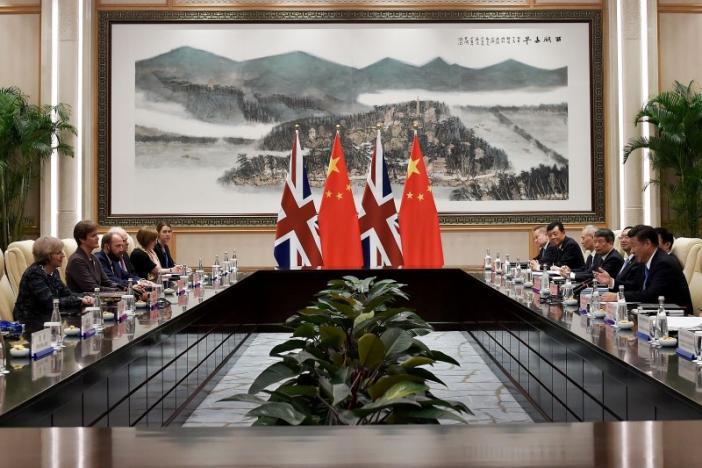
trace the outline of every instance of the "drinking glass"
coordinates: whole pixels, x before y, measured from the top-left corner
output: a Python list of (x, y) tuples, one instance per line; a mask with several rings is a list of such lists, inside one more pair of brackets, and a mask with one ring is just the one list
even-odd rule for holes
[(9, 372), (6, 368), (6, 358), (4, 350), (4, 341), (0, 336), (0, 375), (8, 374)]
[(696, 331), (694, 334), (694, 348), (696, 358), (693, 362), (697, 363), (697, 365), (702, 365), (702, 331)]

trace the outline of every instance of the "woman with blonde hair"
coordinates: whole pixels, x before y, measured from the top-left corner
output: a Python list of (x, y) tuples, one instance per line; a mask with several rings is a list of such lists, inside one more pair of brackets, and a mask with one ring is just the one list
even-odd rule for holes
[(179, 267), (167, 268), (163, 268), (157, 254), (154, 249), (159, 236), (157, 231), (152, 228), (142, 228), (137, 233), (136, 238), (141, 248), (135, 248), (130, 255), (130, 259), (137, 275), (148, 280), (155, 280), (159, 273), (170, 273), (179, 272)]
[(15, 320), (24, 323), (26, 331), (30, 333), (42, 329), (45, 322), (50, 320), (53, 307), (53, 299), (59, 299), (59, 306), (62, 310), (79, 308), (84, 305), (89, 305), (93, 304), (93, 298), (89, 296), (81, 297), (73, 293), (61, 280), (58, 270), (65, 256), (62, 242), (57, 238), (50, 236), (44, 236), (34, 242), (33, 249), (34, 263), (25, 270), (20, 282), (18, 295), (13, 314)]

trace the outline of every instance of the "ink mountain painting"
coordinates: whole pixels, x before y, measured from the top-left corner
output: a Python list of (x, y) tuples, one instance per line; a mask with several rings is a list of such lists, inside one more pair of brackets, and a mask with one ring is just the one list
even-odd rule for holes
[(338, 123), (355, 193), (362, 192), (376, 131), (380, 123), (386, 161), (397, 197), (406, 176), (406, 165), (415, 121), (419, 127), (419, 134), (439, 207), (453, 201), (519, 200), (568, 200), (569, 194), (568, 67), (538, 68), (512, 58), (474, 69), (437, 57), (417, 66), (388, 56), (364, 67), (355, 67), (297, 50), (238, 61), (195, 47), (184, 46), (135, 62), (135, 142), (136, 168), (151, 176), (178, 183), (176, 174), (184, 172), (207, 192), (207, 186), (256, 198), (257, 211), (276, 213), (296, 124), (298, 125), (311, 187), (323, 187), (333, 137)]

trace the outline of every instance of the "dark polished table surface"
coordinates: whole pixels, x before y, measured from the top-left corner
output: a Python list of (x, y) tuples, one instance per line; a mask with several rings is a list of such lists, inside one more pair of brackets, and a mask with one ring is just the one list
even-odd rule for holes
[(539, 295), (531, 290), (522, 290), (522, 294), (517, 294), (518, 290), (512, 285), (507, 285), (506, 281), (500, 276), (491, 275), (491, 280), (487, 280), (486, 273), (471, 273), (477, 279), (487, 284), (566, 330), (581, 339), (654, 379), (673, 389), (688, 399), (702, 406), (702, 367), (677, 355), (675, 347), (665, 348), (656, 348), (637, 336), (636, 314), (631, 314), (634, 321), (634, 328), (629, 330), (618, 330), (601, 319), (595, 319), (579, 313), (577, 306), (566, 307), (559, 303), (541, 303)]
[[(105, 320), (105, 328), (103, 332), (84, 339), (77, 337), (64, 337), (65, 349), (35, 361), (29, 357), (19, 358), (9, 356), (10, 342), (6, 342), (6, 350), (9, 374), (0, 377), (0, 416), (55, 385), (78, 374), (81, 370), (131, 343), (135, 342), (216, 294), (211, 288), (201, 288), (201, 295), (197, 298), (191, 290), (188, 295), (178, 296), (165, 296), (172, 304), (161, 309), (138, 309), (135, 316), (119, 322)], [(64, 324), (80, 326), (80, 316), (69, 316), (64, 318)]]
[(661, 466), (682, 467), (700, 466), (702, 459), (702, 424), (694, 421), (665, 421), (471, 426), (418, 426), (294, 427), (209, 428), (186, 428), (155, 430), (131, 428), (56, 428), (0, 429), (0, 450), (4, 466), (84, 466), (104, 468), (114, 466), (141, 467), (280, 466), (397, 467), (605, 467), (614, 466), (637, 467)]

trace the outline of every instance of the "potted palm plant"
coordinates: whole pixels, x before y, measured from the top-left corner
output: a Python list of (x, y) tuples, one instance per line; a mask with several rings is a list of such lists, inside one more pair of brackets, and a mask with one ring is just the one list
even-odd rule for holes
[[(666, 91), (650, 99), (635, 117), (635, 124), (651, 124), (656, 130), (655, 134), (648, 137), (639, 136), (631, 139), (624, 149), (624, 164), (635, 150), (646, 148), (650, 150), (650, 159), (653, 167), (662, 176), (650, 182), (659, 184), (668, 193), (675, 216), (671, 223), (674, 230), (684, 236), (697, 237), (699, 230), (699, 221), (702, 210), (702, 95), (695, 88), (694, 82), (684, 85), (676, 81), (672, 90)], [(665, 173), (672, 174), (672, 178), (663, 177)]]
[(27, 97), (17, 87), (0, 88), (0, 248), (6, 248), (8, 244), (21, 238), (24, 225), (24, 209), (31, 184), (38, 178), (41, 165), (55, 151), (60, 155), (73, 155), (73, 147), (63, 140), (69, 134), (76, 134), (75, 128), (69, 124), (70, 111), (68, 105), (60, 104), (56, 106), (30, 104)]

